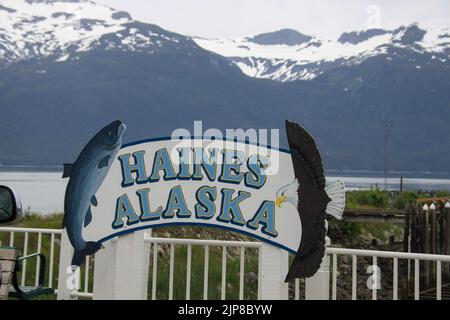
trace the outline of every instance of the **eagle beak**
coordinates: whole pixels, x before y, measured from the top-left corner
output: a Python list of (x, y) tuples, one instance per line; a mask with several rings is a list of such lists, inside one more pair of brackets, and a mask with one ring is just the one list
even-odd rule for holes
[(278, 208), (280, 208), (282, 203), (284, 203), (286, 201), (287, 197), (285, 196), (277, 196), (275, 203)]

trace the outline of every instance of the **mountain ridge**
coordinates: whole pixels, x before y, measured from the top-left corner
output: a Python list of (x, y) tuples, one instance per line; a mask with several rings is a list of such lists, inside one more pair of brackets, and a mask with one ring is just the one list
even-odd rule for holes
[[(170, 136), (172, 129), (190, 127), (195, 120), (203, 120), (205, 128), (280, 129), (281, 146), (286, 146), (283, 123), (286, 118), (299, 122), (316, 138), (327, 168), (338, 170), (383, 170), (384, 130), (380, 120), (394, 121), (389, 143), (390, 157), (389, 170), (447, 171), (450, 156), (449, 127), (450, 77), (447, 47), (442, 45), (443, 54), (428, 50), (421, 37), (420, 26), (405, 28), (381, 36), (373, 46), (378, 50), (349, 60), (342, 58), (309, 63), (309, 70), (301, 65), (289, 69), (293, 78), (283, 82), (283, 55), (290, 55), (298, 44), (280, 52), (279, 80), (265, 74), (249, 76), (242, 72), (244, 61), (234, 60), (228, 56), (200, 47), (197, 39), (165, 30), (158, 26), (133, 20), (126, 13), (86, 1), (37, 0), (30, 4), (24, 0), (0, 1), (0, 5), (10, 10), (0, 9), (0, 56), (10, 58), (0, 60), (0, 107), (2, 115), (0, 119), (0, 164), (59, 164), (72, 161), (89, 137), (109, 121), (120, 119), (129, 125), (126, 140), (133, 141), (158, 136)], [(300, 45), (305, 50), (327, 46), (312, 35), (309, 41)], [(394, 45), (383, 46), (385, 37), (391, 39)], [(445, 44), (447, 37), (442, 37), (437, 44)], [(435, 38), (442, 33), (436, 30)], [(251, 56), (238, 59), (255, 59)], [(267, 60), (275, 60), (269, 54)]]
[[(345, 32), (336, 40), (326, 40), (311, 36), (300, 34), (309, 40), (294, 45), (283, 41), (281, 36), (277, 43), (274, 39), (272, 44), (263, 44), (252, 42), (252, 37), (237, 39), (215, 39), (193, 38), (202, 48), (227, 57), (234, 63), (246, 74), (251, 77), (269, 79), (284, 82), (300, 80), (310, 80), (326, 72), (330, 69), (350, 64), (356, 64), (374, 56), (386, 54), (388, 50), (405, 49), (409, 50), (410, 54), (426, 54), (433, 53), (444, 63), (448, 61), (450, 50), (450, 26), (446, 25), (422, 28), (417, 23), (413, 23), (408, 25), (399, 27), (393, 30), (371, 29), (359, 31)], [(265, 37), (276, 37), (279, 31), (264, 33)]]

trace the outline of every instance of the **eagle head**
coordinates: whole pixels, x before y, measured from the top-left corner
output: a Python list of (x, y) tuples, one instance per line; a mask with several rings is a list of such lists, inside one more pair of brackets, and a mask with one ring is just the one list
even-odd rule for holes
[(278, 208), (280, 208), (283, 203), (288, 202), (292, 204), (296, 208), (297, 208), (298, 202), (298, 193), (299, 183), (297, 179), (293, 179), (295, 180), (291, 183), (282, 187), (277, 191), (275, 203)]

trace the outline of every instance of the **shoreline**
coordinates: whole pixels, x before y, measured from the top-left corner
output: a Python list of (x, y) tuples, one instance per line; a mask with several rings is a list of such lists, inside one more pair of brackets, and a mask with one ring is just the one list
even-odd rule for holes
[[(450, 172), (442, 171), (398, 171), (394, 170), (392, 171), (387, 171), (388, 179), (404, 178), (405, 179), (427, 179), (446, 180), (450, 180)], [(384, 178), (385, 173), (384, 171), (364, 169), (329, 169), (324, 171), (326, 176), (335, 178), (340, 177), (370, 178)], [(63, 165), (8, 165), (0, 164), (0, 172), (33, 172), (37, 173), (56, 172), (63, 172)]]
[[(19, 166), (9, 167), (4, 166), (0, 168), (0, 185), (6, 185), (12, 188), (16, 191), (20, 198), (24, 209), (41, 212), (45, 215), (62, 212), (63, 208), (64, 197), (67, 180), (62, 179), (62, 167), (52, 166), (41, 167)], [(379, 188), (384, 190), (384, 175), (372, 176), (368, 172), (365, 178), (361, 171), (352, 175), (348, 170), (344, 173), (336, 171), (326, 172), (327, 182), (331, 183), (336, 180), (342, 180), (345, 182), (347, 191), (361, 191)], [(420, 191), (435, 194), (444, 191), (450, 191), (450, 179), (446, 178), (436, 178), (429, 174), (420, 177), (416, 175), (412, 178), (403, 178), (403, 191), (408, 192), (416, 192)], [(387, 180), (386, 189), (391, 192), (398, 192), (400, 188), (400, 177), (389, 176)]]

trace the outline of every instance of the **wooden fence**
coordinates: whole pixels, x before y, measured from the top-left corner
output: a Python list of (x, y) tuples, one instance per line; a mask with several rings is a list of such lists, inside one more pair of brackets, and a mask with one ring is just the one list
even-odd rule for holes
[[(450, 255), (450, 198), (433, 198), (431, 199), (420, 199), (415, 203), (407, 206), (405, 218), (404, 247), (404, 252)], [(427, 261), (423, 261), (421, 267), (421, 288), (428, 289), (433, 289), (435, 281), (437, 265), (433, 262)], [(450, 282), (450, 268), (448, 264), (442, 269), (443, 281)], [(408, 270), (412, 269), (408, 264)]]

